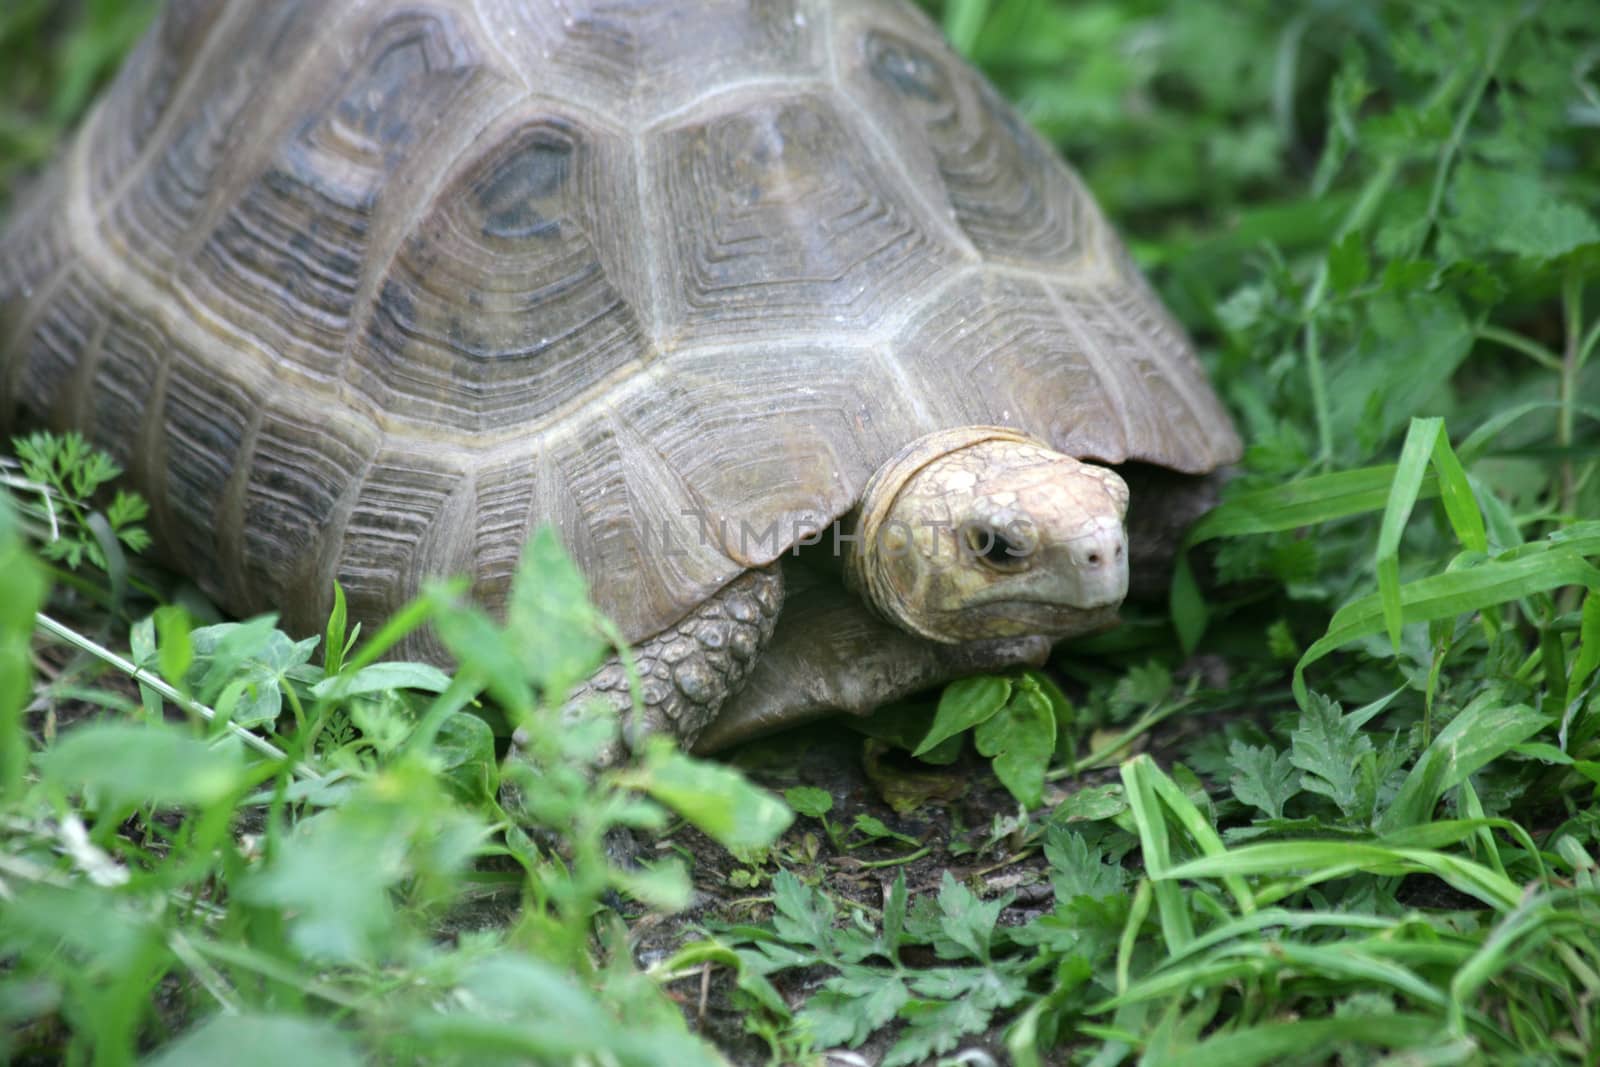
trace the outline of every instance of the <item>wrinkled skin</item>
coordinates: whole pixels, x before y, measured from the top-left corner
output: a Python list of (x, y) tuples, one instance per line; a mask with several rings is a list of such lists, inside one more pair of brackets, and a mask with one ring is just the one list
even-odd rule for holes
[(971, 427), (931, 434), (912, 444), (882, 468), (868, 485), (861, 509), (860, 536), (848, 570), (852, 584), (885, 619), (914, 634), (943, 643), (1039, 635), (1058, 638), (1100, 629), (1112, 618), (1128, 589), (1127, 542), (1124, 523), (1129, 498), (1127, 486), (1115, 472), (1060, 454), (1024, 434), (1002, 428)]

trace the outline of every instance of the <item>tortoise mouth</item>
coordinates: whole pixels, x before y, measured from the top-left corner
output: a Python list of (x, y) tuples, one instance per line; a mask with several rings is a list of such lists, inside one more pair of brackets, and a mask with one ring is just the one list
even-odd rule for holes
[(1057, 576), (1050, 584), (1047, 591), (1031, 591), (1010, 586), (998, 585), (972, 593), (966, 602), (966, 610), (1003, 612), (1009, 609), (1067, 614), (1118, 608), (1126, 598), (1128, 587), (1128, 571), (1123, 566), (1107, 576)]
[(987, 604), (971, 604), (958, 611), (945, 612), (930, 621), (930, 629), (939, 633), (941, 641), (953, 643), (1037, 636), (1056, 640), (1103, 631), (1118, 625), (1121, 600), (1085, 608), (1068, 605), (1055, 601), (1010, 598)]

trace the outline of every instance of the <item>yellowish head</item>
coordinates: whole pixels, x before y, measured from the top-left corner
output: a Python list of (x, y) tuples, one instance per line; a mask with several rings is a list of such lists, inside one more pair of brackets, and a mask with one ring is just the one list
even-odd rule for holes
[(967, 427), (931, 434), (911, 444), (876, 473), (863, 493), (857, 542), (848, 563), (849, 582), (886, 618), (913, 633), (946, 643), (1029, 635), (1061, 637), (1099, 630), (1112, 622), (1128, 588), (1128, 563), (1124, 520), (1129, 498), (1127, 486), (1114, 471), (1068, 457), (1017, 431), (993, 427)]

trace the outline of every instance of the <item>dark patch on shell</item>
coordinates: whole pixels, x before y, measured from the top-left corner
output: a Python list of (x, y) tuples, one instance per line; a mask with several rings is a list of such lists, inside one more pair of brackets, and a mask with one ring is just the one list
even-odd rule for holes
[(869, 67), (875, 79), (903, 95), (912, 96), (929, 103), (937, 103), (948, 98), (949, 93), (941, 67), (923, 51), (900, 37), (875, 30), (867, 34), (864, 41)]
[(573, 143), (552, 129), (535, 129), (516, 152), (500, 162), (476, 191), (478, 203), (484, 214), (483, 232), (486, 237), (514, 240), (560, 237), (560, 220), (548, 218), (536, 208), (536, 202), (555, 196), (568, 181), (573, 153)]

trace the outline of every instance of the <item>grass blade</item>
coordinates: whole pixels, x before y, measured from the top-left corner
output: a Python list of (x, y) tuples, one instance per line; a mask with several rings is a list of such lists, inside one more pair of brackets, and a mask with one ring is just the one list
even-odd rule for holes
[(1359, 870), (1385, 875), (1425, 872), (1434, 874), (1457, 889), (1495, 908), (1510, 909), (1521, 899), (1521, 887), (1487, 867), (1469, 860), (1427, 850), (1391, 847), (1369, 841), (1287, 841), (1233, 847), (1225, 856), (1197, 858), (1166, 869), (1162, 875), (1151, 874), (1152, 879), (1173, 881), (1202, 878), (1220, 878), (1227, 875), (1288, 875), (1301, 871), (1312, 871), (1311, 881), (1325, 881)]
[[(1422, 622), (1450, 618), (1569, 585), (1583, 586), (1592, 592), (1600, 589), (1600, 571), (1575, 551), (1553, 550), (1553, 541), (1541, 543), (1538, 547), (1552, 550), (1530, 553), (1514, 552), (1471, 568), (1430, 576), (1400, 587), (1403, 623)], [(1342, 645), (1384, 629), (1383, 608), (1379, 596), (1371, 595), (1348, 604), (1333, 615), (1325, 635), (1309, 647), (1296, 664), (1292, 684), (1297, 701), (1304, 707), (1309, 699), (1304, 678), (1305, 669)]]
[(1131, 811), (1141, 843), (1145, 865), (1151, 881), (1168, 953), (1180, 951), (1194, 938), (1192, 919), (1178, 883), (1162, 876), (1171, 863), (1168, 829), (1157, 796), (1154, 779), (1161, 773), (1148, 756), (1141, 755), (1125, 763), (1121, 770)]
[[(1193, 527), (1185, 542), (1191, 546), (1214, 538), (1284, 531), (1380, 510), (1385, 506), (1399, 467), (1387, 464), (1316, 476), (1269, 489), (1240, 494), (1211, 511)], [(1439, 494), (1437, 478), (1425, 473), (1417, 489), (1417, 499), (1427, 499)]]
[(1548, 725), (1551, 719), (1525, 704), (1503, 705), (1497, 693), (1487, 692), (1475, 699), (1443, 728), (1411, 769), (1395, 798), (1379, 820), (1379, 831), (1389, 832), (1426, 823), (1443, 794)]
[(1398, 552), (1400, 540), (1418, 497), (1434, 445), (1443, 432), (1443, 420), (1437, 417), (1412, 420), (1390, 488), (1382, 518), (1375, 556), (1375, 566), (1384, 621), (1393, 648), (1398, 653), (1401, 648), (1402, 614), (1399, 589)]
[(1397, 1013), (1387, 1015), (1271, 1023), (1212, 1036), (1184, 1054), (1184, 1067), (1251, 1067), (1294, 1059), (1310, 1061), (1320, 1049), (1332, 1052), (1332, 1046), (1347, 1044), (1376, 1048), (1405, 1049), (1430, 1043), (1439, 1035), (1439, 1023), (1430, 1016)]

